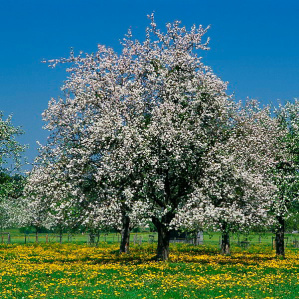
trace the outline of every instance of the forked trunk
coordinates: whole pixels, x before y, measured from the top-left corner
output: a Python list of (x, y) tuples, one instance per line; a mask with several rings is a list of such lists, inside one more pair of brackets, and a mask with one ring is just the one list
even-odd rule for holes
[(277, 216), (278, 223), (279, 225), (276, 231), (275, 245), (276, 249), (276, 256), (279, 257), (285, 257), (284, 242), (285, 225), (285, 221), (283, 217), (281, 216)]
[(129, 253), (129, 249), (130, 231), (130, 217), (125, 215), (123, 218), (121, 234), (120, 251), (120, 253)]

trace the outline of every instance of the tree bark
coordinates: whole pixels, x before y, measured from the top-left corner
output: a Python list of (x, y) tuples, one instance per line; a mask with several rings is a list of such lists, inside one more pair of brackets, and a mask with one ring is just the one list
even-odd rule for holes
[(158, 261), (164, 261), (168, 260), (169, 256), (169, 249), (170, 237), (170, 233), (168, 229), (162, 224), (162, 225), (157, 227), (158, 233), (158, 240), (157, 253), (157, 257), (156, 257)]
[[(157, 251), (156, 260), (159, 261), (164, 261), (168, 260), (169, 256), (169, 250), (170, 236), (170, 232), (168, 228), (163, 222), (159, 221), (159, 219), (153, 217), (152, 220), (154, 225), (156, 226), (158, 234), (158, 240)], [(170, 221), (172, 219), (171, 217)]]
[(120, 253), (129, 253), (129, 249), (130, 231), (130, 217), (126, 215), (123, 216), (121, 235), (120, 249)]
[(62, 244), (62, 229), (60, 229), (59, 234), (59, 243)]
[(38, 243), (38, 229), (36, 228), (35, 242)]
[(100, 234), (98, 230), (97, 235), (96, 247), (97, 246), (98, 246), (100, 239)]
[(227, 231), (227, 227), (224, 223), (222, 232), (221, 249), (221, 254), (226, 255), (230, 255), (230, 243), (229, 232)]
[(95, 236), (94, 232), (90, 232), (89, 235), (89, 241), (90, 245), (94, 245), (95, 243)]
[(285, 257), (284, 242), (285, 225), (285, 221), (283, 217), (284, 216), (277, 216), (278, 223), (279, 225), (276, 231), (275, 243), (276, 251), (276, 256), (281, 257)]

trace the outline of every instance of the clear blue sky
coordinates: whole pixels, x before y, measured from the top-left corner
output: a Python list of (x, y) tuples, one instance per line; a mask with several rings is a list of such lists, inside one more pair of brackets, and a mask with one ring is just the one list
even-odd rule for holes
[(204, 62), (212, 67), (217, 75), (229, 83), (229, 91), (235, 93), (236, 99), (256, 98), (264, 103), (289, 100), (299, 96), (299, 1), (251, 0), (222, 1), (218, 0), (187, 0), (183, 1), (173, 0), (104, 1), (98, 0), (47, 0), (16, 0), (12, 1), (0, 1), (0, 109), (7, 115), (13, 113), (13, 124), (24, 127), (25, 135), (19, 140), (31, 146), (27, 153), (29, 161), (33, 161), (36, 152), (36, 139), (45, 144), (47, 132), (42, 129), (43, 124), (41, 115), (51, 97), (57, 98), (61, 94), (60, 87), (66, 76), (63, 66), (52, 70), (40, 61), (44, 59), (67, 57), (72, 46), (77, 54), (81, 50), (85, 52), (95, 52), (98, 44), (103, 44), (119, 49), (119, 41), (130, 26), (137, 38), (143, 38), (144, 30), (148, 23), (147, 15), (154, 11), (159, 27), (164, 27), (165, 23), (180, 19), (188, 28), (193, 24), (212, 25), (207, 35), (211, 38), (210, 46), (211, 50), (204, 54)]

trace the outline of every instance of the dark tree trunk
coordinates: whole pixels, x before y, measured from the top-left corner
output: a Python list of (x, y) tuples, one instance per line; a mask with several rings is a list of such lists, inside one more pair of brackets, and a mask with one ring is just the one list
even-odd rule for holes
[(229, 233), (225, 232), (222, 233), (221, 250), (221, 254), (226, 255), (230, 255), (230, 246)]
[(221, 247), (221, 254), (226, 255), (230, 255), (230, 241), (228, 229), (226, 224), (223, 224), (222, 228), (222, 232)]
[(38, 243), (38, 229), (36, 228), (35, 242)]
[(59, 234), (59, 243), (62, 244), (62, 238), (63, 232), (62, 234), (62, 229), (60, 229)]
[(95, 234), (92, 232), (90, 232), (89, 237), (89, 241), (90, 245), (94, 245), (95, 243)]
[(276, 231), (275, 245), (276, 249), (276, 255), (279, 257), (283, 257), (285, 256), (284, 243), (285, 224), (285, 221), (283, 217), (284, 216), (277, 216), (278, 223), (279, 225)]
[(120, 251), (120, 253), (129, 253), (129, 249), (130, 231), (130, 220), (129, 216), (125, 215), (123, 217), (121, 234)]
[(98, 246), (100, 239), (100, 234), (98, 230), (97, 235), (96, 247), (97, 246)]
[(169, 250), (170, 234), (169, 230), (165, 227), (166, 226), (162, 224), (157, 226), (158, 234), (158, 235), (157, 256), (158, 257), (156, 257), (158, 261), (164, 261), (168, 260), (169, 256)]
[(162, 221), (154, 217), (152, 219), (153, 223), (155, 226), (157, 230), (158, 234), (158, 238), (157, 253), (156, 260), (160, 261), (164, 261), (168, 260), (169, 256), (169, 254), (170, 232), (167, 225), (165, 225), (165, 221), (168, 225), (170, 223), (174, 216), (175, 215), (170, 214), (162, 217)]

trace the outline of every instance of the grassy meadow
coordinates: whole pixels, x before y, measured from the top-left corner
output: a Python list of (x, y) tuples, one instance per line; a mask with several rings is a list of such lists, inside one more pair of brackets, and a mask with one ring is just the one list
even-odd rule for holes
[(299, 298), (299, 253), (298, 249), (287, 249), (286, 259), (277, 259), (274, 252), (270, 246), (250, 246), (246, 251), (234, 246), (232, 256), (220, 256), (216, 246), (193, 246), (185, 244), (172, 244), (169, 262), (156, 262), (152, 260), (155, 254), (155, 244), (132, 245), (130, 255), (118, 254), (118, 245), (101, 242), (98, 247), (76, 244), (56, 244), (52, 243), (44, 244), (0, 244), (0, 298), (84, 298), (88, 299), (95, 298), (262, 298), (281, 298), (290, 299)]

